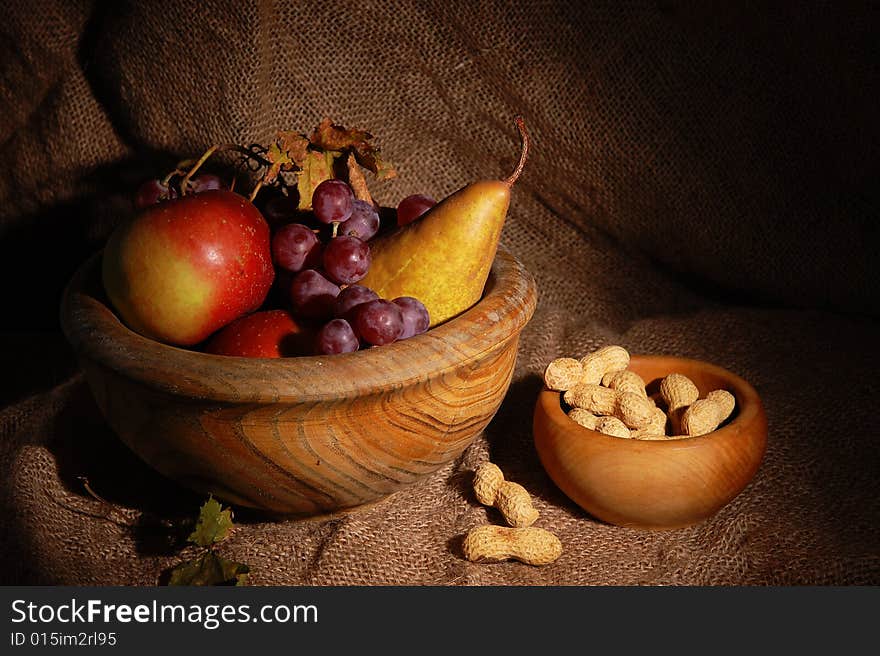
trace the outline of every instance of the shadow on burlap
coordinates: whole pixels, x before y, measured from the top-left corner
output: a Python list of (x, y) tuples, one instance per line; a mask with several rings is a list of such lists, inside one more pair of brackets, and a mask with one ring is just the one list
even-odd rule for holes
[[(29, 286), (10, 285), (2, 360), (6, 374), (0, 411), (3, 583), (152, 585), (187, 554), (184, 529), (203, 499), (155, 474), (122, 446), (103, 421), (57, 329), (57, 301), (73, 268), (100, 246), (113, 226), (130, 211), (128, 196), (137, 182), (216, 142), (264, 142), (279, 128), (308, 131), (323, 117), (371, 130), (400, 175), (373, 188), (385, 205), (416, 191), (441, 197), (474, 179), (507, 175), (519, 149), (512, 116), (524, 114), (533, 137), (533, 153), (515, 189), (502, 241), (537, 278), (540, 300), (523, 334), (513, 384), (495, 420), (464, 454), (420, 484), (362, 511), (330, 519), (272, 522), (239, 510), (236, 530), (220, 553), (249, 565), (254, 585), (848, 585), (880, 583), (877, 409), (877, 204), (868, 173), (877, 156), (872, 104), (871, 21), (858, 11), (740, 6), (714, 11), (672, 1), (625, 9), (610, 1), (577, 8), (561, 3), (361, 3), (343, 14), (281, 3), (203, 3), (196, 15), (174, 5), (160, 15), (138, 7), (39, 2), (14, 11), (1, 29), (0, 97), (13, 100), (0, 112), (2, 273), (7, 282), (30, 272)], [(748, 379), (762, 396), (769, 420), (768, 450), (757, 476), (742, 494), (705, 523), (672, 531), (641, 531), (602, 524), (571, 503), (543, 473), (529, 428), (543, 368), (554, 356), (582, 354), (604, 344), (710, 360)], [(461, 558), (460, 540), (469, 528), (501, 518), (472, 498), (472, 469), (488, 458), (530, 491), (541, 514), (536, 525), (554, 530), (565, 547), (560, 560), (540, 569), (515, 562), (478, 566)]]

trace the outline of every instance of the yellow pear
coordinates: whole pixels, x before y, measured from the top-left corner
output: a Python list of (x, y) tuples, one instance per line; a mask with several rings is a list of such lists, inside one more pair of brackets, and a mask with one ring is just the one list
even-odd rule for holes
[(372, 289), (382, 298), (391, 299), (402, 296), (415, 297), (427, 307), (432, 327), (449, 319), (468, 309), (480, 299), (494, 259), (509, 206), (511, 187), (522, 172), (529, 151), (529, 139), (522, 117), (517, 117), (516, 122), (522, 141), (520, 159), (513, 173), (505, 180), (482, 180), (471, 183), (442, 200), (415, 221), (398, 228), (394, 231), (371, 240), (371, 265), (366, 277), (358, 283)]

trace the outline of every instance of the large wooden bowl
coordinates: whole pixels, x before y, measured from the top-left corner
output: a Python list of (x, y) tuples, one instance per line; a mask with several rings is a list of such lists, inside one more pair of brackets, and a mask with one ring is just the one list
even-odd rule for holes
[(90, 388), (108, 424), (133, 451), (159, 472), (200, 493), (211, 494), (228, 502), (277, 514), (308, 516), (350, 509), (381, 499), (425, 477), (460, 455), (496, 414), (511, 382), (521, 331), (534, 312), (537, 296), (534, 279), (512, 255), (499, 249), (482, 300), (463, 314), (418, 336), (389, 345), (342, 355), (271, 359), (220, 356), (172, 347), (143, 337), (125, 327), (109, 307), (101, 287), (99, 254), (84, 264), (68, 284), (61, 307), (62, 328), (79, 358)]
[(699, 387), (701, 398), (714, 389), (726, 389), (735, 396), (736, 408), (731, 419), (714, 432), (701, 436), (673, 440), (651, 441), (617, 438), (584, 428), (566, 416), (559, 393), (546, 388), (539, 394), (534, 413), (533, 436), (538, 455), (549, 476), (565, 494), (595, 518), (617, 525), (649, 529), (670, 529), (696, 524), (711, 516), (741, 493), (757, 472), (766, 448), (767, 418), (759, 395), (749, 383), (726, 369), (699, 360), (662, 356), (632, 355), (629, 368), (644, 378), (649, 391), (667, 374), (677, 372), (687, 376)]

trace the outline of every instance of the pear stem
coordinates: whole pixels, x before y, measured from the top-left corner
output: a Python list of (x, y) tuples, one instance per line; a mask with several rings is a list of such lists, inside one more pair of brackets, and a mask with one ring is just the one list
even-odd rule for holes
[(509, 188), (513, 185), (519, 177), (522, 172), (529, 153), (530, 145), (530, 140), (523, 117), (519, 115), (515, 117), (515, 122), (520, 134), (522, 144), (519, 162), (510, 176), (503, 181)]

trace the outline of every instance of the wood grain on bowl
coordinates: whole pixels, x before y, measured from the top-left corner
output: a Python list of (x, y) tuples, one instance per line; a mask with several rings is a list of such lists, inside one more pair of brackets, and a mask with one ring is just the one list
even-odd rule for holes
[(544, 388), (535, 405), (533, 432), (537, 453), (548, 475), (566, 495), (595, 518), (617, 525), (653, 529), (677, 528), (698, 523), (714, 514), (739, 494), (756, 474), (766, 448), (767, 430), (766, 414), (757, 391), (742, 378), (716, 365), (696, 360), (664, 356), (632, 355), (629, 368), (645, 380), (649, 389), (671, 372), (683, 373), (696, 384), (702, 397), (714, 389), (726, 389), (734, 395), (737, 404), (732, 418), (712, 433), (683, 439), (655, 440), (626, 439), (607, 435), (580, 426), (565, 414), (559, 393)]
[(459, 456), (493, 418), (505, 396), (513, 374), (520, 333), (534, 312), (537, 296), (534, 279), (511, 254), (499, 250), (483, 299), (464, 313), (423, 334), (393, 344), (342, 355), (268, 359), (219, 356), (172, 347), (142, 337), (125, 327), (110, 309), (101, 290), (97, 255), (83, 266), (68, 285), (62, 305), (62, 326), (78, 357), (92, 391), (109, 425), (133, 451), (159, 472), (197, 491), (212, 494), (230, 502), (279, 514), (312, 515), (340, 511), (376, 501), (419, 480)]

